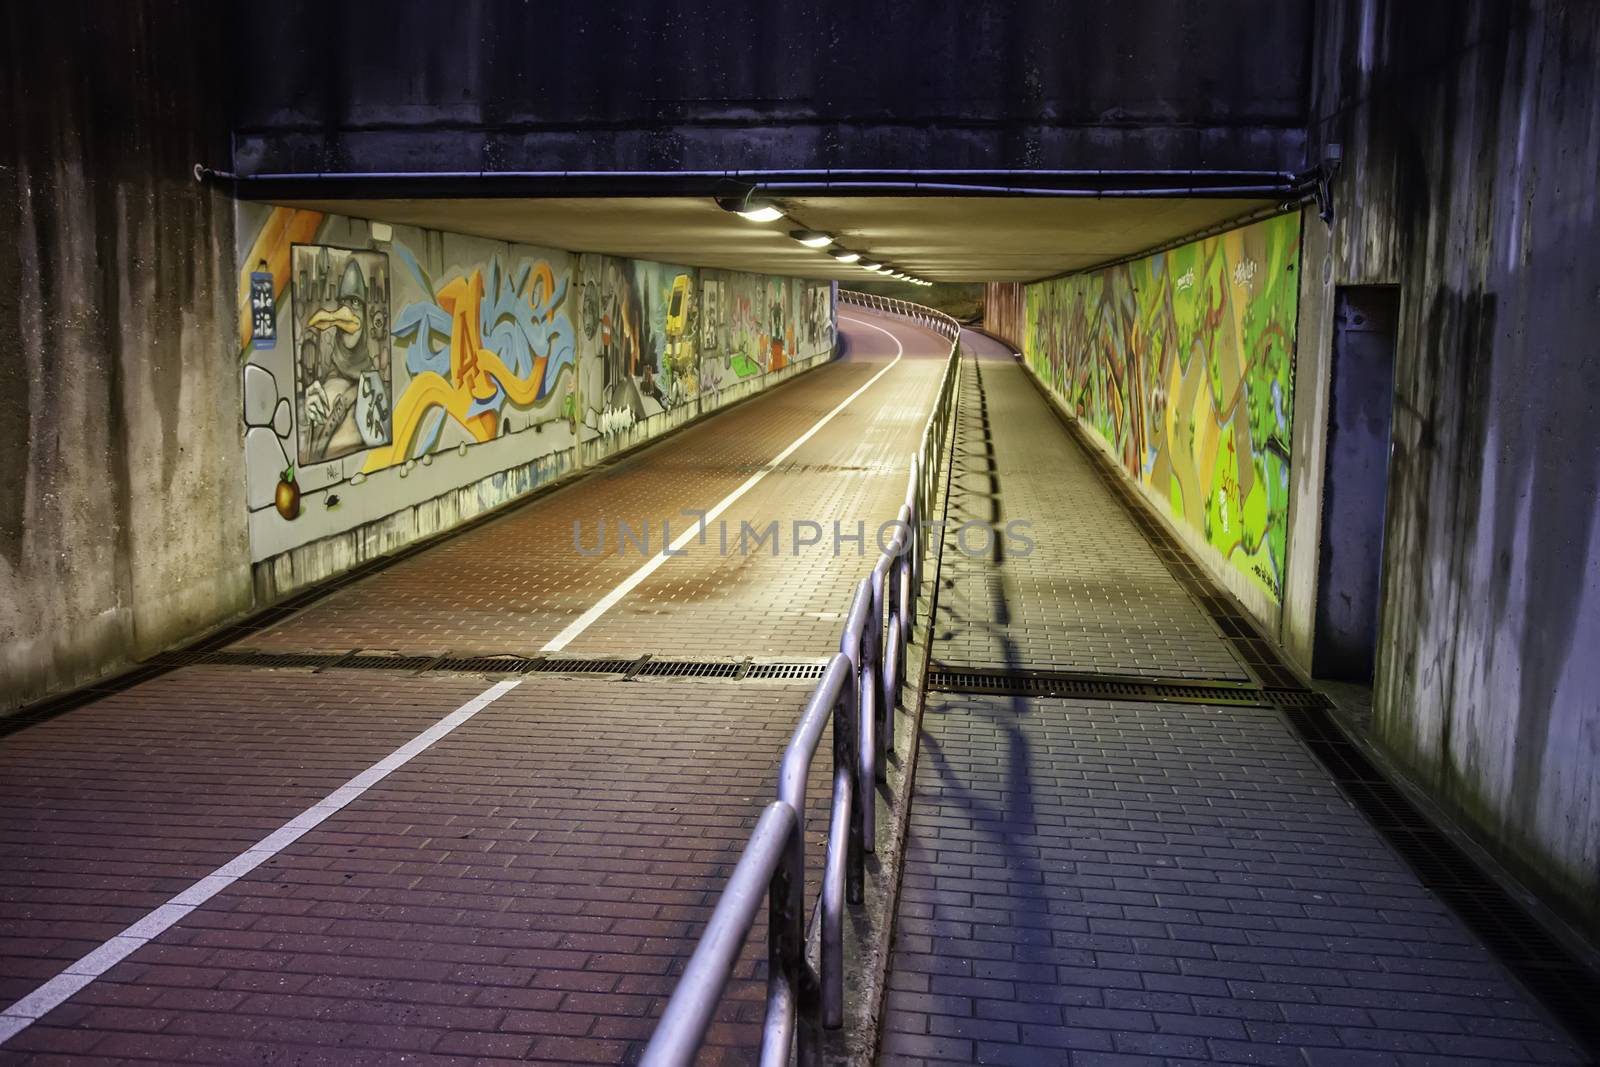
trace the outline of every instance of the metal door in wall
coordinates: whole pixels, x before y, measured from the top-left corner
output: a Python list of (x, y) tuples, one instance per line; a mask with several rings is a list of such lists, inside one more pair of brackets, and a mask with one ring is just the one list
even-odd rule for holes
[(1324, 483), (1313, 672), (1319, 678), (1370, 684), (1375, 665), (1390, 450), (1394, 365), (1400, 290), (1391, 286), (1344, 286), (1336, 292), (1332, 376), (1328, 416), (1327, 468)]

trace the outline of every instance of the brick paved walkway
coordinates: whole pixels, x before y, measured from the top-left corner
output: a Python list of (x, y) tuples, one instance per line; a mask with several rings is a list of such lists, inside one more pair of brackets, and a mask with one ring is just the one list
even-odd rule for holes
[[(443, 1062), (458, 1054), (615, 1064), (646, 1037), (771, 787), (773, 768), (809, 687), (783, 684), (529, 678), (470, 725), (422, 756), (1, 1048), (0, 1062), (50, 1051), (85, 1062), (121, 1059), (227, 1062)], [(0, 994), (8, 1003), (216, 867), (483, 688), (481, 679), (364, 672), (284, 672), (205, 667), (181, 671), (14, 736), (1, 748), (0, 865)], [(764, 988), (754, 979), (762, 943), (754, 938), (712, 1040), (739, 1050), (752, 1044)], [(825, 815), (827, 766), (819, 762), (811, 786), (816, 826)], [(301, 694), (290, 709), (252, 698), (268, 687), (292, 687)], [(820, 838), (807, 858), (820, 867)]]
[[(813, 683), (533, 675), (2, 1045), (0, 1063), (618, 1063), (637, 1056), (773, 784), (778, 759)], [(178, 670), (0, 740), (0, 1009), (8, 1005), (486, 690), (483, 676), (196, 667)], [(242, 645), (297, 650), (533, 651), (640, 564), (637, 556), (582, 559), (570, 551), (573, 516), (665, 516), (717, 501), (888, 363), (894, 345), (872, 330), (857, 330), (851, 359), (810, 373), (583, 481), (345, 588)], [(821, 657), (837, 646), (839, 621), (865, 560), (814, 553), (715, 571), (690, 557), (668, 563), (574, 652), (616, 647), (694, 655)], [(888, 320), (907, 357), (729, 512), (765, 522), (818, 507), (875, 522), (898, 506), (912, 449), (948, 343)], [(756, 930), (724, 1001), (703, 1063), (750, 1063), (761, 1009), (764, 930)], [(830, 767), (825, 739), (810, 793), (812, 830), (822, 829)], [(815, 836), (807, 857), (816, 878), (822, 851)]]
[[(886, 326), (902, 339), (906, 358), (722, 516), (731, 552), (721, 556), (717, 526), (710, 530), (706, 547), (690, 544), (568, 648), (569, 652), (822, 657), (836, 651), (840, 624), (857, 580), (877, 555), (832, 557), (832, 520), (848, 530), (893, 519), (904, 496), (909, 462), (938, 384), (949, 342), (909, 324), (846, 307), (840, 314), (852, 337), (848, 357), (674, 435), (569, 486), (334, 593), (279, 625), (240, 641), (236, 647), (279, 651), (377, 649), (414, 653), (533, 653), (661, 549), (663, 522), (674, 538), (697, 523), (683, 508), (709, 509), (882, 369), (896, 351), (882, 334), (851, 319)], [(781, 538), (779, 559), (766, 547), (739, 554), (740, 522), (761, 530), (777, 520)], [(808, 518), (829, 524), (825, 543), (792, 556), (792, 522)], [(647, 528), (649, 553), (640, 553), (637, 538), (621, 546), (619, 522), (641, 537)], [(574, 548), (575, 523), (585, 549), (597, 548), (603, 522), (605, 552), (590, 559)], [(732, 632), (741, 636), (737, 647), (724, 640)]]
[[(881, 1062), (1092, 1065), (1221, 1062), (1288, 1065), (1576, 1063), (1582, 1058), (1449, 911), (1422, 887), (1292, 735), (1277, 712), (1266, 709), (930, 693), (923, 726), (881, 1041)], [(987, 405), (1003, 511), (1041, 507), (1086, 556), (1040, 553), (1019, 576), (1013, 560), (956, 562), (957, 611), (944, 618), (949, 659), (980, 666), (1036, 665), (1160, 674), (1212, 672), (1225, 665), (1174, 580), (1146, 562), (1137, 536), (1013, 363), (982, 362), (983, 389), (964, 384), (968, 404)], [(983, 420), (964, 411), (969, 475)], [(1022, 430), (1059, 437), (1061, 448), (1030, 438)]]
[(1245, 679), (1247, 675), (1205, 613), (1178, 585), (1063, 430), (1010, 355), (989, 339), (969, 333), (962, 345), (980, 358), (967, 360), (949, 523), (1026, 521), (1035, 544), (1031, 552), (1005, 551), (1001, 564), (976, 532), (947, 538), (933, 659), (945, 666), (994, 666), (1192, 678)]

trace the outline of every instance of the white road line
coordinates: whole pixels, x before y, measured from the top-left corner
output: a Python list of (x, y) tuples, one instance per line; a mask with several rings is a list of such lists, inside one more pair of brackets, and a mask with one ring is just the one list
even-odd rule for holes
[(542, 647), (542, 651), (561, 651), (670, 558), (685, 548), (713, 520), (757, 484), (898, 363), (904, 354), (902, 343), (892, 332), (871, 322), (850, 316), (839, 316), (843, 319), (880, 331), (895, 343), (896, 354), (893, 360), (738, 487), (705, 513), (701, 521), (682, 534), (620, 583)]
[(245, 851), (124, 929), (0, 1012), (0, 1046), (20, 1032), (246, 874), (273, 857), (474, 716), (521, 682), (507, 679), (491, 687), (344, 784)]

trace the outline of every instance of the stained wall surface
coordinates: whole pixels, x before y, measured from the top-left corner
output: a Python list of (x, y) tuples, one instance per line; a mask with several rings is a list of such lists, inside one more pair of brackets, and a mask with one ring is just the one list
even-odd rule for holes
[(738, 168), (1185, 168), (1293, 170), (1302, 164), (1311, 0), (1244, 0), (1175, 6), (1165, 0), (1014, 0), (938, 5), (899, 0), (865, 5), (845, 0), (774, 6), (732, 0), (510, 3), (464, 0), (443, 7), (425, 0), (278, 0), (267, 18), (257, 8), (238, 7), (230, 51), (238, 70), (235, 170), (246, 174), (399, 171), (684, 171)]
[[(1398, 285), (1400, 305), (1377, 675), (1374, 692), (1375, 729), (1386, 748), (1510, 866), (1600, 937), (1600, 589), (1600, 162), (1600, 7), (1590, 2), (1369, 2), (1330, 6), (1319, 29), (1314, 141), (1342, 144), (1346, 165), (1334, 188), (1334, 222), (1309, 253), (1305, 321), (1330, 324), (1338, 284)], [(1309, 645), (1309, 626), (1284, 632), (1294, 651)], [(1296, 504), (1309, 512), (1318, 495), (1311, 481)], [(1326, 389), (1305, 375), (1301, 392)]]
[(215, 11), (165, 0), (131, 0), (72, 13), (55, 5), (9, 4), (0, 9), (0, 596), (0, 710), (87, 679), (246, 609), (251, 595), (240, 449), (238, 374), (217, 347), (232, 323), (233, 213), (227, 200), (196, 185), (191, 166), (228, 149), (227, 128), (215, 89), (225, 78)]

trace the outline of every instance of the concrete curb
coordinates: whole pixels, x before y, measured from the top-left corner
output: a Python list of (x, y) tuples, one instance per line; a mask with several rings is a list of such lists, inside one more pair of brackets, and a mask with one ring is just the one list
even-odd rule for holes
[[(940, 537), (930, 567), (926, 567), (918, 601), (924, 605), (920, 639), (908, 644), (906, 694), (915, 693), (915, 700), (897, 705), (894, 720), (895, 749), (888, 758), (887, 783), (878, 788), (879, 815), (874, 853), (867, 857), (864, 904), (848, 912), (846, 928), (845, 1021), (840, 1031), (824, 1032), (822, 1062), (830, 1067), (868, 1067), (876, 1061), (882, 1008), (894, 933), (894, 925), (908, 828), (935, 620), (944, 545)], [(942, 520), (948, 506), (956, 436), (953, 425), (943, 480), (934, 511)], [(965, 374), (965, 357), (957, 361), (958, 374)], [(958, 378), (956, 404), (959, 412), (961, 382)]]

